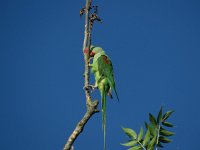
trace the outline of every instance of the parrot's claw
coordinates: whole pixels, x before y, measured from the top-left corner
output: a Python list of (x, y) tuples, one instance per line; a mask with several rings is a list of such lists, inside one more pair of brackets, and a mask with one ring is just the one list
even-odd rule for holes
[(91, 85), (87, 85), (89, 86), (84, 86), (83, 89), (86, 90), (91, 90), (91, 92), (95, 90), (96, 87), (97, 89), (97, 86)]
[(93, 85), (89, 85), (89, 86), (92, 90), (92, 91), (96, 90), (94, 89), (97, 88), (97, 86)]

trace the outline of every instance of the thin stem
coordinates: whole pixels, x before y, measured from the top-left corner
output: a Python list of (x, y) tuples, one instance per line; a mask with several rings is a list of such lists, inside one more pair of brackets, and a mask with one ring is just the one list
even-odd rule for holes
[(158, 145), (160, 134), (159, 134), (161, 126), (159, 122), (157, 134), (156, 145), (156, 150), (158, 149), (157, 145)]
[(145, 150), (147, 149), (142, 145), (142, 143), (141, 142), (137, 141), (140, 146)]

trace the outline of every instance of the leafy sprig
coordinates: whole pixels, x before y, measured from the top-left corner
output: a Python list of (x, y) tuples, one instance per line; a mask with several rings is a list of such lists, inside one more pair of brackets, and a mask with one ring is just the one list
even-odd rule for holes
[(133, 130), (129, 128), (122, 127), (123, 130), (125, 134), (129, 136), (130, 140), (127, 142), (120, 145), (122, 145), (127, 147), (131, 147), (127, 150), (152, 150), (165, 147), (163, 145), (163, 144), (172, 142), (172, 140), (168, 137), (174, 135), (175, 133), (168, 130), (168, 128), (171, 128), (175, 126), (172, 123), (168, 122), (167, 121), (167, 120), (171, 115), (174, 111), (172, 110), (167, 111), (163, 116), (163, 113), (162, 106), (157, 116), (157, 118), (155, 117), (150, 113), (149, 114), (149, 125), (146, 121), (145, 123), (145, 127), (146, 129), (144, 133), (144, 129), (141, 127), (139, 132), (138, 134)]

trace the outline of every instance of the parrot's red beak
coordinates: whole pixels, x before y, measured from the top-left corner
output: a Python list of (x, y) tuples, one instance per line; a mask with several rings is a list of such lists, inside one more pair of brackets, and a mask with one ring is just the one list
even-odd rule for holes
[(94, 57), (95, 53), (93, 51), (90, 53), (90, 57)]

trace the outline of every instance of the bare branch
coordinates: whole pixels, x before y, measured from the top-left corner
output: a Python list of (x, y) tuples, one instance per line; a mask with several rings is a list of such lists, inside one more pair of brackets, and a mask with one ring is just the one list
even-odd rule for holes
[[(90, 75), (89, 77), (90, 72), (89, 63), (89, 52), (91, 41), (91, 39), (92, 25), (95, 20), (99, 21), (100, 18), (97, 15), (97, 6), (91, 7), (92, 0), (86, 0), (86, 7), (81, 9), (80, 12), (80, 16), (82, 16), (85, 12), (85, 28), (83, 46), (83, 50), (85, 66), (84, 79), (84, 86), (86, 98), (86, 102), (87, 110), (84, 116), (83, 117), (76, 126), (76, 127), (68, 139), (63, 149), (64, 150), (70, 150), (72, 146), (72, 145), (80, 133), (83, 131), (84, 127), (88, 121), (92, 116), (94, 114), (98, 112), (99, 112), (97, 108), (98, 104), (98, 100), (96, 100), (92, 101), (90, 93), (90, 88), (86, 88), (89, 87), (89, 83)], [(90, 11), (93, 7), (95, 12), (90, 15)], [(86, 54), (85, 50), (88, 49), (88, 51)]]

